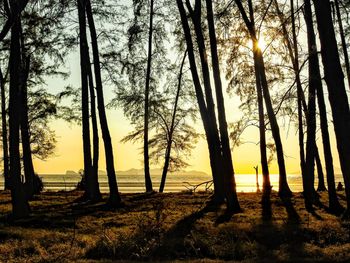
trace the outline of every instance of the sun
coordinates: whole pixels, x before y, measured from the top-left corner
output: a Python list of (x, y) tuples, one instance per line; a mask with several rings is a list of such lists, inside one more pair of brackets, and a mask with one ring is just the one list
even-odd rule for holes
[(258, 47), (262, 50), (264, 50), (266, 48), (266, 44), (267, 45), (265, 40), (263, 40), (265, 39), (261, 37), (258, 41)]

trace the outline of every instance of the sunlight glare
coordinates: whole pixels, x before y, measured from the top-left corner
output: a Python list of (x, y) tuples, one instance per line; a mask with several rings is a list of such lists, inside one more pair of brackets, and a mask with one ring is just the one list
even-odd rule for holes
[(266, 48), (266, 44), (265, 40), (261, 37), (258, 41), (258, 47), (262, 50), (264, 50)]

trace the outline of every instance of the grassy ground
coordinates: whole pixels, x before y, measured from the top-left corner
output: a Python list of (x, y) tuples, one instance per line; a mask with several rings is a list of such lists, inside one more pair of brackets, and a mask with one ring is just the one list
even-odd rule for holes
[[(225, 207), (215, 211), (203, 209), (209, 196), (207, 193), (129, 194), (121, 195), (126, 206), (113, 211), (108, 210), (102, 202), (94, 205), (77, 203), (74, 201), (83, 194), (77, 191), (69, 192), (46, 192), (31, 201), (32, 213), (30, 218), (11, 224), (7, 220), (11, 208), (9, 192), (1, 191), (0, 196), (0, 262), (91, 262), (100, 261), (107, 262), (116, 260), (133, 261), (143, 260), (156, 261), (177, 261), (214, 262), (222, 260), (233, 260), (249, 262), (263, 261), (267, 262), (286, 261), (293, 262), (310, 261), (339, 261), (350, 262), (350, 223), (326, 212), (326, 208), (317, 208), (314, 214), (307, 213), (300, 193), (295, 193), (290, 204), (286, 206), (278, 197), (276, 193), (272, 193), (272, 219), (263, 220), (260, 201), (261, 195), (254, 193), (239, 193), (239, 199), (244, 212), (233, 215), (228, 222), (219, 222)], [(327, 194), (322, 192), (321, 197), (323, 204), (327, 204)], [(344, 204), (344, 193), (340, 193), (340, 200)]]

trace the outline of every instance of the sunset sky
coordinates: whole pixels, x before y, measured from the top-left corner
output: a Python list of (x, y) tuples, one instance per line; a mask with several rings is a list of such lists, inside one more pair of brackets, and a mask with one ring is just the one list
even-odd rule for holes
[[(77, 171), (83, 167), (82, 143), (82, 138), (81, 127), (61, 120), (52, 121), (52, 128), (56, 131), (57, 139), (57, 147), (54, 155), (46, 161), (35, 160), (35, 168), (38, 173), (65, 173), (66, 170), (72, 170)], [(122, 143), (119, 141), (133, 129), (133, 128), (125, 117), (120, 109), (107, 111), (110, 130), (114, 149), (116, 170), (124, 170), (143, 167), (141, 150), (142, 142), (136, 143)], [(257, 143), (259, 139), (258, 129), (255, 127), (251, 127), (244, 132), (242, 139), (245, 143), (234, 149), (233, 154), (234, 166), (236, 173), (254, 173), (253, 166), (260, 164), (260, 160), (259, 147)], [(297, 132), (293, 124), (288, 128), (288, 122), (284, 124), (280, 120), (280, 128), (283, 141), (286, 165), (288, 173), (295, 173), (299, 171), (299, 150), (297, 136)], [(79, 58), (78, 54), (71, 54), (67, 59), (66, 69), (71, 70), (71, 75), (67, 80), (55, 79), (48, 79), (47, 81), (49, 92), (58, 93), (65, 85), (70, 84), (78, 88), (80, 84)], [(209, 174), (210, 170), (209, 159), (206, 140), (200, 140), (188, 161), (190, 165), (186, 170), (196, 170), (203, 171)], [(225, 104), (228, 123), (238, 119), (241, 114), (238, 109), (239, 101), (237, 97), (230, 98), (226, 96)], [(100, 136), (100, 157), (99, 170), (105, 170), (105, 162), (103, 148), (102, 136)], [(104, 89), (106, 102), (110, 101), (113, 95), (113, 87), (105, 86)], [(270, 167), (270, 173), (278, 173), (278, 167), (275, 159)], [(336, 153), (332, 125), (330, 125), (332, 140), (333, 152)], [(196, 124), (199, 131), (203, 133), (202, 123), (199, 118)], [(335, 167), (339, 167), (337, 155), (334, 153)], [(161, 163), (160, 165), (151, 165), (151, 168), (163, 167)], [(273, 141), (271, 135), (268, 133), (268, 141)], [(222, 77), (224, 86), (224, 90), (226, 90), (224, 77)], [(321, 158), (324, 157), (320, 146)]]

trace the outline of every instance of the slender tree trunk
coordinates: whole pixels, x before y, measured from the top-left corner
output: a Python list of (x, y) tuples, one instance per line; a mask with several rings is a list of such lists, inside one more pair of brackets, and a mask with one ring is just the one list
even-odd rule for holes
[[(294, 1), (292, 0), (290, 1), (291, 11), (292, 31), (293, 47), (293, 54), (294, 60), (292, 61), (296, 79), (297, 89), (297, 94), (298, 130), (299, 143), (300, 159), (300, 164), (303, 181), (304, 195), (306, 206), (312, 208), (311, 199), (311, 194), (312, 192), (310, 188), (311, 174), (308, 174), (306, 170), (305, 152), (304, 147), (303, 119), (302, 102), (303, 91), (301, 83), (299, 71), (300, 69), (299, 64), (299, 60), (297, 40), (295, 24), (294, 7)], [(313, 156), (312, 158), (312, 164), (314, 163)]]
[[(257, 49), (256, 58), (257, 68), (259, 72), (262, 90), (268, 117), (269, 118), (272, 135), (274, 139), (276, 148), (278, 165), (279, 167), (279, 193), (280, 197), (291, 197), (292, 193), (288, 185), (283, 150), (277, 119), (274, 112), (269, 91), (264, 62), (263, 55), (260, 49)], [(258, 46), (258, 40), (254, 29), (248, 17), (240, 0), (235, 0), (238, 7), (245, 23), (248, 29), (253, 42)]]
[(280, 176), (279, 179), (279, 195), (282, 197), (290, 197), (292, 194), (287, 182), (287, 177), (285, 163), (284, 159), (283, 148), (281, 138), (278, 124), (273, 108), (269, 91), (267, 82), (263, 57), (261, 51), (257, 53), (258, 65), (260, 70), (264, 101), (265, 99), (265, 104), (270, 123), (272, 133), (275, 143)]
[[(215, 107), (213, 98), (210, 78), (210, 74), (208, 62), (204, 37), (203, 35), (201, 19), (202, 18), (201, 11), (201, 1), (196, 0), (195, 6), (195, 10), (191, 10), (190, 4), (187, 4), (188, 8), (190, 12), (195, 31), (202, 72), (205, 95), (207, 110), (208, 119), (209, 123), (211, 140), (210, 146), (215, 155), (216, 168), (217, 170), (216, 183), (215, 187), (217, 191), (215, 193), (219, 203), (225, 196), (225, 194), (228, 188), (225, 188), (225, 175), (227, 171), (225, 167), (225, 163), (223, 159), (222, 151), (222, 147), (219, 134), (218, 129), (215, 112)], [(234, 183), (227, 182), (226, 187), (234, 187)], [(235, 202), (233, 196), (230, 202), (232, 201)]]
[[(329, 202), (329, 208), (330, 212), (334, 213), (338, 213), (343, 211), (343, 207), (339, 203), (336, 193), (335, 178), (334, 174), (333, 159), (331, 150), (330, 139), (328, 129), (327, 111), (324, 97), (323, 88), (321, 77), (319, 61), (317, 53), (317, 44), (315, 43), (313, 53), (310, 53), (315, 57), (314, 64), (315, 62), (314, 70), (313, 74), (315, 79), (317, 79), (318, 83), (316, 86), (316, 92), (319, 111), (320, 119), (320, 124), (322, 137), (324, 157), (325, 159), (326, 173), (328, 190)], [(310, 1), (306, 1), (304, 11), (306, 17), (312, 17), (311, 5)], [(310, 36), (314, 38), (313, 42), (317, 42), (316, 41), (315, 33), (313, 34), (310, 33)], [(309, 30), (313, 30), (313, 23), (308, 26)], [(306, 20), (306, 23), (314, 22), (310, 18)]]
[[(21, 168), (20, 159), (19, 140), (20, 136), (19, 132), (20, 128), (20, 114), (21, 105), (19, 93), (20, 93), (20, 68), (22, 63), (21, 60), (20, 35), (20, 14), (15, 19), (12, 26), (11, 31), (10, 58), (10, 76), (9, 109), (9, 140), (10, 162), (11, 193), (12, 200), (12, 214), (15, 219), (29, 216), (30, 208), (26, 196), (24, 186), (21, 179)], [(11, 9), (16, 11), (16, 4), (12, 2)]]
[[(263, 213), (267, 218), (271, 218), (271, 209), (270, 200), (271, 186), (269, 172), (267, 157), (266, 144), (266, 135), (265, 130), (266, 130), (264, 109), (263, 102), (263, 96), (262, 92), (260, 72), (258, 64), (258, 53), (262, 51), (260, 49), (257, 42), (252, 37), (253, 54), (255, 74), (256, 81), (257, 99), (258, 104), (259, 124), (260, 148), (260, 156), (262, 169), (263, 179), (263, 190), (262, 201)], [(250, 19), (254, 35), (256, 35), (254, 12), (252, 2), (251, 0), (248, 1)], [(256, 168), (256, 174), (258, 174), (258, 165)], [(258, 185), (258, 179), (257, 182)]]
[(89, 56), (88, 45), (86, 34), (86, 25), (85, 8), (86, 4), (85, 0), (77, 0), (78, 8), (79, 23), (79, 27), (80, 55), (81, 75), (81, 79), (82, 119), (82, 131), (83, 143), (84, 165), (84, 174), (86, 181), (85, 197), (88, 199), (93, 200), (93, 194), (92, 167), (91, 147), (90, 136), (89, 111), (89, 99), (88, 76), (88, 69), (89, 65), (88, 56)]
[(88, 21), (90, 30), (91, 39), (93, 55), (94, 71), (96, 82), (97, 103), (101, 130), (102, 135), (104, 143), (105, 155), (106, 161), (106, 165), (108, 180), (110, 194), (109, 199), (109, 205), (116, 207), (120, 205), (121, 199), (119, 194), (114, 164), (113, 148), (110, 134), (106, 115), (101, 74), (101, 69), (100, 64), (98, 44), (96, 31), (91, 8), (91, 4), (90, 0), (87, 0), (87, 9), (86, 7)]
[(162, 173), (161, 182), (159, 189), (159, 192), (163, 192), (165, 184), (167, 174), (170, 162), (171, 151), (172, 145), (172, 141), (175, 123), (175, 121), (177, 110), (178, 101), (180, 96), (182, 78), (184, 65), (187, 54), (187, 50), (186, 50), (183, 58), (181, 63), (180, 70), (178, 78), (178, 83), (177, 90), (175, 98), (174, 106), (173, 110), (172, 119), (170, 127), (169, 135), (166, 152), (165, 156), (165, 160)]
[(149, 32), (148, 49), (147, 68), (146, 74), (145, 95), (145, 101), (144, 106), (145, 108), (144, 117), (144, 166), (145, 180), (146, 192), (152, 192), (153, 190), (151, 178), (150, 174), (149, 161), (149, 148), (148, 144), (149, 122), (149, 103), (150, 83), (151, 71), (152, 55), (152, 51), (153, 29), (153, 14), (154, 16), (153, 10), (154, 0), (150, 0), (150, 9)]
[[(314, 186), (314, 169), (316, 150), (316, 87), (318, 84), (318, 80), (314, 72), (318, 69), (314, 68), (318, 66), (315, 60), (317, 60), (317, 54), (314, 50), (314, 46), (316, 45), (314, 32), (312, 24), (312, 17), (308, 16), (305, 11), (305, 19), (307, 27), (308, 48), (309, 58), (309, 66), (308, 70), (309, 76), (308, 84), (309, 82), (308, 97), (307, 122), (307, 133), (306, 156), (306, 169), (304, 177), (305, 177), (304, 192), (305, 204), (307, 209), (312, 209)], [(310, 5), (310, 1), (304, 0), (305, 6)], [(294, 40), (294, 45), (296, 49), (296, 42), (297, 40), (295, 35)], [(294, 14), (294, 9), (292, 6), (292, 11)], [(296, 55), (296, 62), (298, 61)]]
[(20, 96), (22, 105), (21, 110), (20, 127), (22, 143), (23, 165), (24, 169), (25, 181), (25, 186), (26, 192), (28, 199), (32, 198), (34, 194), (39, 194), (35, 192), (34, 183), (34, 169), (31, 150), (30, 135), (29, 131), (28, 108), (27, 82), (29, 71), (29, 65), (30, 61), (29, 58), (23, 57), (24, 65), (22, 71), (22, 75), (20, 89)]
[(195, 90), (200, 113), (204, 128), (208, 146), (210, 163), (214, 185), (214, 201), (222, 202), (224, 197), (221, 189), (220, 170), (218, 166), (220, 159), (214, 139), (215, 136), (213, 131), (213, 127), (211, 124), (202, 88), (198, 73), (194, 52), (194, 48), (190, 29), (185, 9), (182, 0), (176, 0), (181, 19), (181, 21), (186, 41), (191, 72)]
[(335, 34), (332, 22), (331, 12), (331, 8), (329, 0), (319, 1), (313, 0), (315, 8), (318, 28), (321, 46), (321, 52), (325, 74), (324, 74), (328, 89), (330, 104), (332, 109), (332, 113), (339, 157), (344, 180), (347, 199), (347, 205), (348, 209), (345, 216), (349, 216), (350, 208), (350, 137), (348, 133), (350, 129), (350, 114), (347, 95), (345, 90), (344, 77), (341, 66), (340, 61)]
[(322, 164), (320, 158), (318, 148), (316, 151), (315, 160), (317, 168), (318, 180), (318, 184), (317, 191), (320, 192), (325, 191), (327, 190), (325, 185), (323, 169), (322, 168)]
[[(99, 142), (98, 129), (96, 111), (96, 105), (95, 101), (96, 101), (93, 81), (93, 77), (91, 67), (89, 63), (88, 71), (89, 91), (90, 95), (91, 117), (92, 132), (93, 136), (92, 140), (93, 144), (93, 154), (92, 163), (91, 178), (93, 182), (92, 196), (91, 196), (93, 201), (99, 201), (101, 198), (101, 194), (99, 189), (98, 174), (99, 151)], [(90, 58), (87, 59), (90, 61)]]
[(226, 196), (228, 210), (231, 212), (241, 211), (237, 196), (235, 178), (230, 145), (225, 111), (224, 96), (223, 97), (222, 84), (220, 74), (220, 70), (217, 47), (216, 36), (214, 21), (214, 17), (211, 0), (206, 0), (207, 12), (207, 16), (209, 32), (211, 52), (214, 79), (217, 102), (218, 117), (219, 123), (219, 127), (221, 142), (222, 153), (223, 157), (224, 173), (225, 197)]
[(301, 170), (304, 193), (304, 198), (306, 203), (306, 206), (311, 208), (311, 194), (312, 192), (308, 186), (308, 182), (310, 181), (306, 172), (306, 166), (304, 144), (304, 140), (302, 106), (304, 101), (304, 110), (306, 113), (306, 104), (300, 78), (299, 56), (298, 53), (297, 41), (295, 25), (294, 6), (294, 1), (290, 1), (291, 9), (292, 28), (292, 32), (293, 44), (290, 39), (285, 23), (285, 18), (283, 14), (280, 10), (277, 0), (275, 0), (274, 3), (281, 23), (283, 35), (287, 46), (288, 51), (293, 67), (296, 79), (297, 93), (297, 101), (298, 123), (298, 134), (299, 146), (300, 166)]
[(9, 190), (10, 188), (9, 167), (9, 161), (8, 144), (8, 140), (7, 135), (8, 137), (7, 126), (7, 120), (6, 105), (5, 84), (5, 78), (2, 73), (1, 68), (0, 71), (0, 78), (1, 98), (1, 107), (2, 127), (2, 134), (3, 154), (4, 175), (4, 186), (5, 190)]
[(307, 28), (308, 49), (309, 59), (309, 66), (308, 70), (309, 78), (309, 91), (307, 115), (307, 134), (306, 157), (306, 172), (310, 181), (309, 186), (311, 191), (314, 190), (314, 167), (315, 159), (317, 166), (319, 179), (318, 182), (318, 191), (322, 191), (326, 190), (324, 183), (324, 178), (320, 159), (318, 150), (316, 144), (316, 96), (317, 86), (321, 84), (317, 72), (319, 72), (319, 65), (318, 61), (317, 48), (315, 51), (316, 43), (315, 32), (314, 32), (312, 16), (311, 5), (310, 0), (304, 0), (304, 16)]
[(341, 37), (343, 56), (344, 54), (344, 59), (346, 70), (347, 77), (349, 89), (350, 89), (350, 68), (349, 57), (348, 53), (347, 48), (343, 26), (339, 5), (339, 1), (338, 0), (334, 0), (335, 5), (336, 9), (337, 18), (340, 36)]

